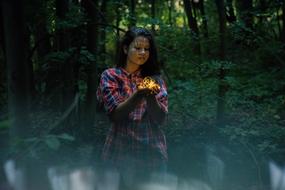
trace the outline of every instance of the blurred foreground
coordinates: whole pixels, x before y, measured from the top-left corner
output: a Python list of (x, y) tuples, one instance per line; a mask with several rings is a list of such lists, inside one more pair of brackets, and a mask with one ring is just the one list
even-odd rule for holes
[[(91, 165), (76, 165), (76, 163), (71, 166), (66, 163), (59, 165), (40, 166), (36, 163), (22, 164), (26, 167), (18, 167), (14, 160), (7, 160), (3, 166), (5, 178), (1, 180), (1, 190), (31, 190), (35, 189), (48, 190), (125, 190), (129, 189), (146, 190), (224, 190), (228, 189), (235, 190), (285, 190), (285, 169), (281, 167), (273, 161), (268, 162), (264, 171), (255, 170), (250, 167), (244, 168), (239, 168), (226, 165), (224, 159), (217, 156), (214, 146), (207, 146), (204, 151), (205, 158), (199, 160), (194, 154), (191, 159), (187, 160), (187, 164), (182, 170), (179, 166), (178, 160), (184, 164), (186, 163), (179, 158), (175, 161), (176, 165), (173, 165), (174, 161), (170, 162), (168, 172), (160, 174), (156, 173), (149, 174), (148, 180), (144, 180), (136, 179), (132, 173), (120, 173), (115, 170), (106, 169), (101, 167), (97, 164)], [(201, 171), (197, 171), (199, 163), (203, 165)]]

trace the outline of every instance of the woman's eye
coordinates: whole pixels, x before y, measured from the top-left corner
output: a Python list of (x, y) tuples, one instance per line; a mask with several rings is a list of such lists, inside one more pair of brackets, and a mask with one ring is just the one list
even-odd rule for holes
[(141, 50), (148, 51), (149, 51), (149, 48), (144, 48), (136, 47), (134, 48), (138, 51), (143, 51)]

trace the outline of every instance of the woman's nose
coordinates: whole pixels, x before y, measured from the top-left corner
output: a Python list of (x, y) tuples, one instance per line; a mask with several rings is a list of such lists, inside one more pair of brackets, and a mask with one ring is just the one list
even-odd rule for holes
[(146, 52), (147, 51), (143, 48), (138, 52), (141, 54), (145, 54)]

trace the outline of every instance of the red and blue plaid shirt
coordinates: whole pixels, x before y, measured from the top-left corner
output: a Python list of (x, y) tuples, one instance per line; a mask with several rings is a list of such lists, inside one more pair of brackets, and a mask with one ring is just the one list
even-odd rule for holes
[[(143, 167), (154, 168), (162, 162), (167, 161), (167, 149), (165, 136), (159, 125), (149, 120), (147, 116), (147, 105), (146, 100), (142, 100), (129, 115), (128, 121), (117, 123), (113, 123), (113, 125), (107, 136), (103, 152), (103, 159), (110, 161), (120, 167), (121, 164), (125, 164), (130, 165), (130, 159), (135, 166), (140, 165)], [(130, 74), (122, 68), (111, 68), (106, 70), (102, 73), (99, 87), (97, 91), (97, 97), (99, 101), (103, 103), (104, 107), (109, 115), (119, 104), (123, 102), (137, 90), (137, 85), (142, 82), (143, 78), (140, 71)], [(162, 110), (166, 113), (168, 112), (168, 97), (165, 83), (160, 76), (155, 76), (153, 77), (160, 86), (160, 91), (156, 96), (157, 101)]]

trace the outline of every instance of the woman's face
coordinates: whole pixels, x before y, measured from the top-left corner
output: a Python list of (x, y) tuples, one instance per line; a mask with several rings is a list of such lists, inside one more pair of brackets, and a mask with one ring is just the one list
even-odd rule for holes
[(127, 55), (127, 65), (139, 66), (142, 65), (148, 60), (150, 52), (150, 44), (148, 39), (142, 36), (138, 36), (132, 41), (128, 48), (124, 49), (124, 50)]

